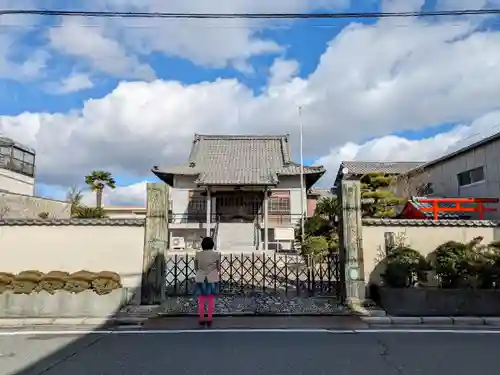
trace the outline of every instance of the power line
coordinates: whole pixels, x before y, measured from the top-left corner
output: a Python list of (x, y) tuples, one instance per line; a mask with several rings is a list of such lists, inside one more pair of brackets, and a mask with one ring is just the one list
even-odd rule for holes
[(455, 16), (500, 14), (500, 9), (477, 9), (455, 10), (428, 11), (416, 12), (355, 12), (333, 13), (178, 13), (156, 12), (124, 12), (102, 11), (75, 11), (53, 10), (34, 10), (10, 9), (8, 10), (0, 10), (0, 15), (29, 15), (52, 16), (83, 17), (116, 18), (167, 18), (190, 19), (337, 19), (360, 18), (388, 18), (421, 17)]

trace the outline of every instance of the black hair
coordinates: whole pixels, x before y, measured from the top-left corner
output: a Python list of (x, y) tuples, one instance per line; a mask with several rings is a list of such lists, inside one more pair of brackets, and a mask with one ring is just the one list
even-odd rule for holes
[(213, 250), (215, 245), (213, 239), (210, 237), (206, 237), (202, 239), (201, 246), (203, 250)]

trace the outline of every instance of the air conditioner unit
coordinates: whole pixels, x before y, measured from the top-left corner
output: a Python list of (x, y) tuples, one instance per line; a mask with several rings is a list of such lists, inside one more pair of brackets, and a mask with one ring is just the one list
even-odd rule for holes
[(184, 250), (186, 247), (185, 241), (184, 237), (172, 237), (171, 240), (171, 248), (175, 250)]

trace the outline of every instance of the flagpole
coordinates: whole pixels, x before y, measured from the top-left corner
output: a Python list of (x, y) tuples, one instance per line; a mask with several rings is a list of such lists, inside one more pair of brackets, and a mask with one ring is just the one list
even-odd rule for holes
[(304, 205), (305, 203), (304, 178), (303, 143), (303, 133), (302, 112), (302, 108), (300, 105), (298, 108), (299, 123), (300, 135), (299, 134), (300, 142), (300, 177), (301, 199), (301, 248), (304, 244), (305, 236), (305, 209)]

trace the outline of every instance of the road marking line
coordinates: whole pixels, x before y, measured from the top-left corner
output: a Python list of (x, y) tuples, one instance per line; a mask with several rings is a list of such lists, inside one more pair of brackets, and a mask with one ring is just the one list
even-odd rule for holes
[(118, 335), (129, 334), (173, 334), (192, 333), (196, 334), (205, 333), (354, 333), (354, 330), (343, 330), (313, 329), (189, 329), (179, 330), (157, 329), (136, 330), (114, 329), (98, 329), (96, 330), (49, 330), (39, 331), (35, 330), (25, 331), (0, 331), (0, 336), (18, 336), (41, 335), (78, 335), (95, 334), (114, 334)]
[(22, 336), (45, 335), (73, 336), (78, 335), (152, 335), (185, 334), (187, 333), (194, 334), (236, 333), (306, 333), (341, 334), (358, 334), (381, 333), (443, 333), (466, 334), (500, 334), (500, 330), (473, 329), (469, 330), (465, 329), (361, 329), (345, 330), (323, 329), (193, 329), (177, 330), (157, 329), (145, 330), (139, 329), (135, 330), (111, 329), (99, 329), (97, 330), (52, 330), (0, 331), (0, 337), (5, 336)]

